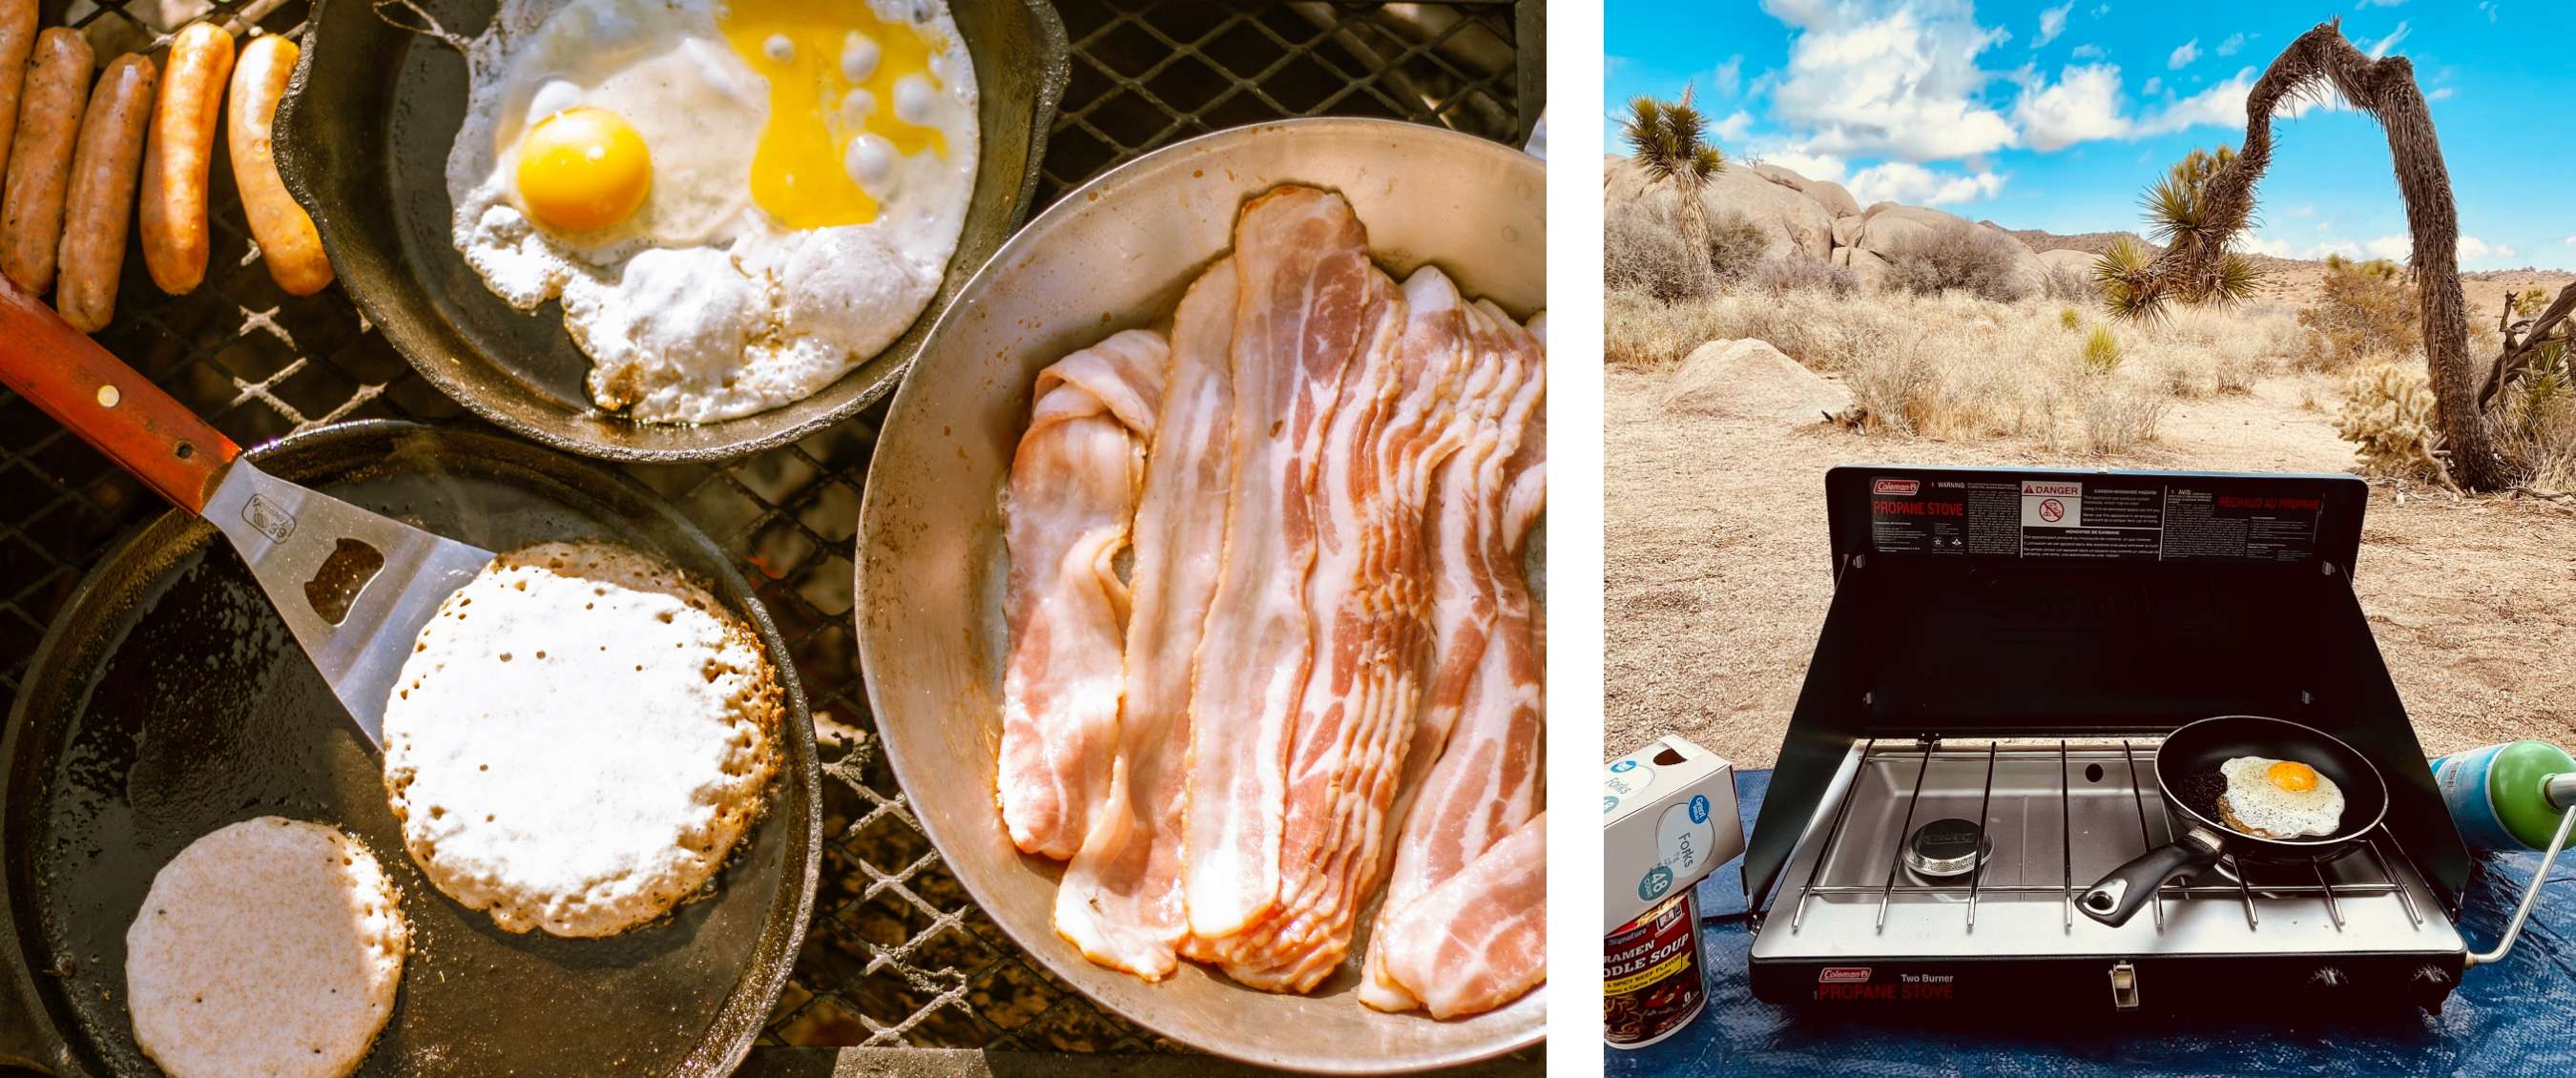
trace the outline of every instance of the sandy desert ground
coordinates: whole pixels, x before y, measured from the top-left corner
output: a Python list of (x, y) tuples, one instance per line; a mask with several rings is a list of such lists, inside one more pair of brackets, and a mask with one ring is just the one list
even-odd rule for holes
[[(1662, 733), (1678, 733), (1747, 767), (1771, 766), (1832, 591), (1824, 537), (1822, 474), (1835, 464), (1861, 462), (2344, 472), (2352, 469), (2351, 447), (2335, 435), (2331, 411), (2302, 404), (2337, 399), (2336, 382), (2317, 375), (2277, 375), (2257, 382), (2252, 392), (2175, 401), (2152, 442), (2116, 456), (2076, 456), (2017, 439), (1965, 442), (1852, 432), (1830, 425), (1668, 411), (1660, 399), (1671, 370), (1606, 370), (1606, 753), (1615, 757)], [(2576, 507), (2533, 499), (2449, 497), (2433, 489), (2375, 483), (2355, 585), (2425, 749), (2434, 754), (2525, 736), (2576, 745)]]

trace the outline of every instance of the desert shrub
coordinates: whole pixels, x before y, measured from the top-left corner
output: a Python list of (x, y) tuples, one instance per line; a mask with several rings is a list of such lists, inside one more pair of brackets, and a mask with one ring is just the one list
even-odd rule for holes
[[(2089, 272), (2082, 268), (2060, 265), (2051, 265), (2043, 282), (2043, 298), (2054, 301), (2078, 303), (2089, 306), (2101, 301), (2101, 289)], [(2074, 310), (2068, 307), (2068, 314)]]
[[(1636, 292), (1668, 303), (1693, 297), (1687, 247), (1678, 229), (1676, 196), (1670, 192), (1657, 192), (1637, 201), (1612, 206), (1606, 214), (1604, 236), (1604, 282), (1607, 290)], [(1739, 279), (1759, 261), (1767, 247), (1767, 238), (1760, 227), (1733, 213), (1713, 213), (1709, 222), (1710, 238), (1707, 257), (1721, 282)]]
[(2122, 350), (2118, 338), (2109, 326), (2096, 326), (2085, 339), (2083, 346), (2083, 359), (2087, 369), (2097, 374), (2109, 374), (2118, 368), (2122, 359)]
[(2106, 378), (2083, 387), (2077, 397), (2084, 448), (2096, 453), (2117, 453), (2127, 451), (2142, 443), (2154, 440), (2156, 431), (2169, 406), (2167, 400)]
[(2014, 273), (2019, 257), (2018, 242), (2002, 232), (1961, 221), (1944, 224), (1905, 243), (1888, 256), (1890, 284), (1907, 291), (1928, 295), (1957, 290), (2006, 304), (2023, 298), (2027, 287)]
[(2059, 317), (2059, 322), (2062, 328), (2069, 330), (2081, 328), (2081, 316), (2074, 307), (2065, 307), (2060, 310)]
[(1941, 410), (1935, 398), (1940, 373), (1919, 339), (1899, 338), (1871, 342), (1846, 366), (1845, 383), (1852, 395), (1856, 414), (1865, 430), (1889, 430), (1904, 434), (1923, 433), (1936, 422)]
[(2356, 455), (2369, 473), (2430, 479), (2437, 471), (2439, 435), (2434, 423), (2436, 404), (2426, 371), (2421, 365), (2401, 362), (2376, 362), (2360, 370), (2350, 382), (2336, 423), (2339, 436), (2356, 445)]
[(1747, 287), (1774, 295), (1793, 292), (1816, 291), (1828, 293), (1837, 298), (1849, 298), (1859, 291), (1859, 280), (1850, 268), (1800, 255), (1784, 258), (1766, 258), (1757, 263), (1746, 277)]
[(2576, 359), (2565, 345), (2544, 345), (2537, 362), (2509, 387), (2498, 411), (2502, 427), (2500, 440), (2528, 486), (2560, 492), (2576, 490)]
[(2366, 360), (2402, 357), (2415, 349), (2420, 340), (2419, 300), (2401, 267), (2387, 260), (2356, 261), (2329, 254), (2325, 274), (2313, 305), (2299, 313), (2299, 323), (2307, 329), (2307, 343), (2298, 363), (2302, 369), (2330, 371), (2348, 369)]
[(2546, 307), (2550, 298), (2548, 291), (2534, 285), (2515, 296), (2512, 306), (2512, 312), (2517, 317), (2526, 318), (2537, 317)]

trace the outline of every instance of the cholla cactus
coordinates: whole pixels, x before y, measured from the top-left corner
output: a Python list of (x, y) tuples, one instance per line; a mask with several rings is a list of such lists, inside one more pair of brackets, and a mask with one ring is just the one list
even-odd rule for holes
[(2421, 477), (2452, 485), (2440, 454), (2440, 435), (2435, 425), (2436, 403), (2425, 369), (2408, 364), (2381, 362), (2362, 369), (2350, 384), (2336, 424), (2340, 437), (2356, 445), (2356, 454), (2368, 472), (2381, 475)]

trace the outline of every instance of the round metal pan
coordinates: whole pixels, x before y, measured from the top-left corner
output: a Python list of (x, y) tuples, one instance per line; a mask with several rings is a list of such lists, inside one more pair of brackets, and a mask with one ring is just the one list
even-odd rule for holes
[(640, 424), (594, 407), (584, 385), (591, 363), (565, 331), (558, 303), (523, 313), (491, 293), (453, 245), (444, 169), (468, 99), (464, 57), (438, 37), (419, 31), (422, 13), (451, 35), (481, 34), (498, 9), (492, 0), (316, 0), (301, 60), (278, 112), (276, 155), (283, 182), (313, 217), (340, 282), (367, 317), (428, 381), (485, 419), (554, 449), (619, 461), (719, 460), (781, 446), (844, 420), (891, 391), (924, 342), (935, 317), (1024, 217), (1036, 185), (1046, 136), (1070, 70), (1064, 29), (1048, 0), (953, 0), (952, 9), (978, 77), (981, 164), (959, 243), (937, 296), (910, 329), (886, 349), (808, 398), (769, 411), (706, 425)]
[(659, 922), (600, 941), (511, 934), (450, 900), (419, 874), (388, 808), (378, 756), (289, 635), (245, 567), (208, 524), (176, 510), (145, 527), (89, 575), (39, 647), (0, 742), (0, 922), (0, 1058), (64, 1074), (159, 1074), (135, 1046), (125, 1002), (124, 937), (157, 870), (191, 841), (233, 821), (269, 814), (336, 824), (364, 841), (399, 886), (414, 938), (394, 1010), (360, 1074), (727, 1074), (744, 1058), (787, 978), (812, 904), (819, 850), (818, 774), (805, 701), (784, 643), (724, 553), (643, 487), (599, 468), (504, 437), (390, 422), (327, 426), (247, 453), (269, 472), (494, 550), (550, 539), (607, 537), (685, 568), (756, 629), (785, 689), (781, 769), (762, 818), (705, 894)]
[(1231, 227), (1242, 201), (1291, 181), (1339, 190), (1353, 203), (1383, 267), (1398, 275), (1435, 262), (1469, 295), (1488, 297), (1523, 318), (1545, 303), (1544, 168), (1538, 160), (1493, 142), (1425, 126), (1375, 120), (1313, 119), (1237, 128), (1171, 146), (1103, 175), (1038, 216), (966, 285), (893, 402), (865, 484), (858, 541), (856, 615), (861, 659), (878, 730), (919, 821), (974, 899), (1037, 961), (1094, 1000), (1181, 1043), (1253, 1063), (1321, 1072), (1393, 1072), (1467, 1062), (1534, 1043), (1544, 1032), (1543, 992), (1480, 1016), (1445, 1022), (1368, 1010), (1356, 1000), (1357, 973), (1347, 967), (1309, 997), (1251, 991), (1191, 963), (1160, 984), (1091, 964), (1051, 930), (1051, 911), (1062, 865), (1017, 852), (998, 823), (993, 790), (1006, 640), (1001, 604), (1007, 566), (998, 496), (1030, 406), (1031, 384), (1041, 367), (1116, 330), (1166, 320), (1189, 282), (1231, 246)]
[[(2247, 862), (2292, 864), (2330, 861), (2351, 852), (2355, 841), (2378, 827), (2389, 805), (2386, 786), (2375, 766), (2344, 741), (2309, 726), (2275, 718), (2238, 715), (2202, 719), (2177, 728), (2159, 747), (2155, 757), (2157, 780), (2175, 839), (2112, 870), (2081, 897), (2077, 904), (2090, 918), (2117, 927), (2143, 909), (2164, 882), (2184, 872), (2216, 864), (2222, 857)], [(2274, 840), (2247, 834), (2225, 825), (2216, 801), (2225, 788), (2219, 771), (2227, 761), (2249, 755), (2307, 763), (2344, 793), (2345, 805), (2336, 830), (2327, 836)]]

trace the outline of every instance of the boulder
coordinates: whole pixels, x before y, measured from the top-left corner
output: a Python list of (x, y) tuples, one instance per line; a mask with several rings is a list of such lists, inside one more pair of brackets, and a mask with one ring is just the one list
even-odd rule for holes
[(1847, 246), (1837, 246), (1832, 253), (1831, 259), (1834, 265), (1848, 267), (1851, 263), (1851, 255), (1855, 248)]
[(1752, 167), (1755, 172), (1772, 182), (1800, 192), (1819, 204), (1833, 216), (1857, 215), (1861, 208), (1848, 190), (1838, 183), (1828, 180), (1811, 180), (1793, 170), (1770, 164), (1758, 164)]
[(1893, 255), (1908, 245), (1953, 225), (1967, 223), (1961, 218), (1938, 210), (1890, 203), (1880, 203), (1872, 207), (1852, 245), (1885, 257)]
[(1890, 267), (1884, 258), (1866, 249), (1856, 247), (1847, 249), (1850, 253), (1847, 263), (1857, 279), (1865, 288), (1876, 290), (1884, 287)]
[(1864, 221), (1858, 214), (1835, 217), (1831, 228), (1833, 242), (1838, 249), (1855, 246)]
[(2013, 275), (2023, 294), (2031, 296), (2045, 295), (2050, 283), (2049, 267), (2027, 245), (2000, 227), (1989, 222), (1981, 222), (1979, 227), (1988, 229), (2008, 245), (2015, 257)]
[(1764, 340), (1748, 338), (1706, 342), (1691, 352), (1669, 378), (1661, 401), (1668, 410), (1705, 414), (1724, 414), (1797, 423), (1816, 423), (1851, 406), (1848, 390), (1799, 364)]
[(1882, 201), (1873, 204), (1866, 208), (1861, 215), (1865, 221), (1891, 209), (1901, 209), (1908, 208), (1901, 204), (1891, 201)]
[[(1749, 168), (1736, 166), (1712, 176), (1700, 194), (1714, 224), (1730, 215), (1742, 218), (1765, 232), (1767, 257), (1804, 256), (1824, 260), (1832, 251), (1832, 218), (1820, 204), (1795, 190), (1771, 182)], [(1650, 183), (1642, 170), (1626, 158), (1610, 157), (1605, 163), (1605, 213), (1623, 204), (1652, 196), (1662, 185)]]

